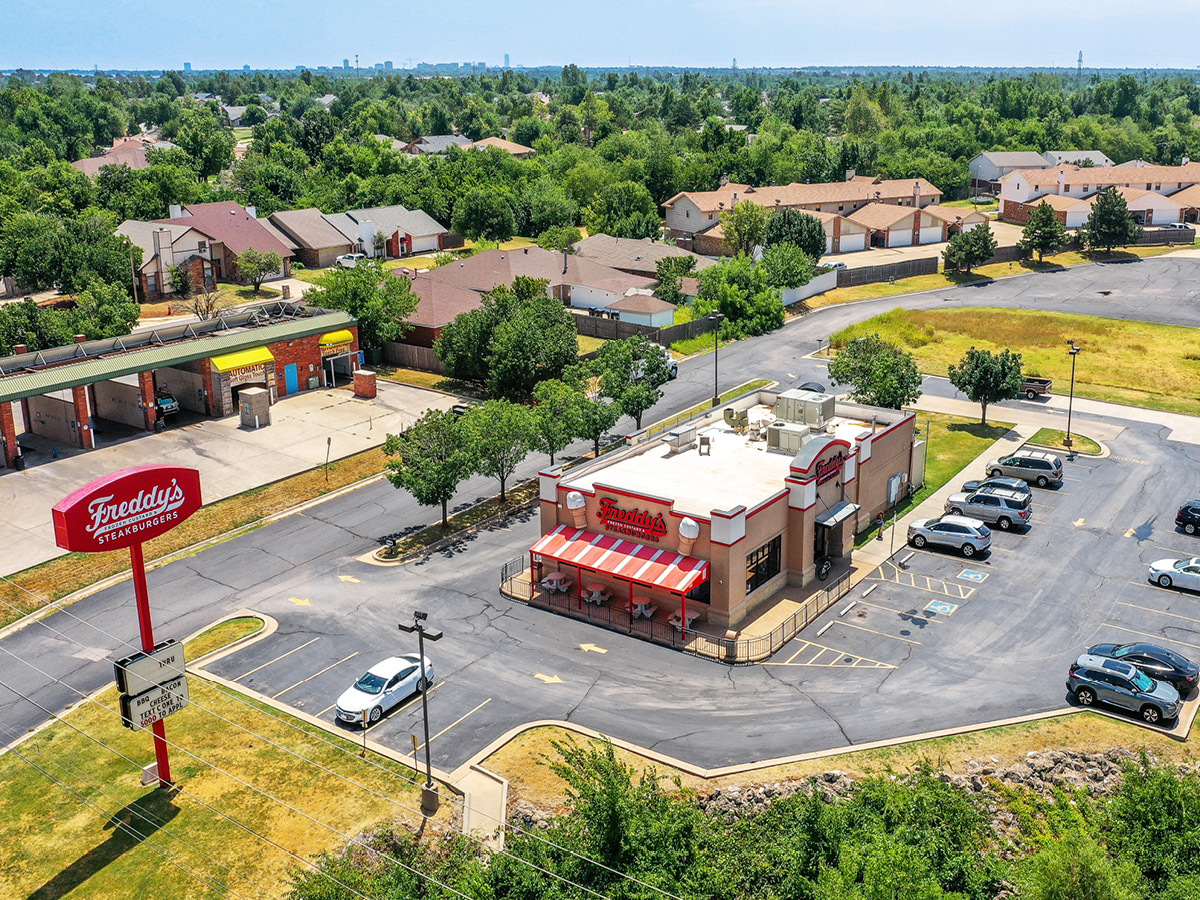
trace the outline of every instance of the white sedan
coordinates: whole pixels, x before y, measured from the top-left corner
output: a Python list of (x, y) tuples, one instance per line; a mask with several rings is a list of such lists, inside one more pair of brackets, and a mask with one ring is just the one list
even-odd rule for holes
[(1180, 559), (1165, 559), (1154, 562), (1149, 565), (1149, 580), (1164, 588), (1177, 587), (1190, 590), (1200, 591), (1200, 557)]
[(357, 266), (359, 262), (367, 258), (365, 254), (359, 253), (351, 253), (339, 256), (335, 259), (335, 263), (339, 266), (345, 268), (353, 268)]
[(380, 720), (383, 714), (413, 694), (427, 689), (434, 682), (434, 670), (431, 662), (426, 656), (423, 667), (419, 665), (421, 661), (417, 654), (387, 658), (372, 667), (338, 698), (336, 705), (336, 719), (349, 723), (362, 723), (364, 711), (372, 724)]

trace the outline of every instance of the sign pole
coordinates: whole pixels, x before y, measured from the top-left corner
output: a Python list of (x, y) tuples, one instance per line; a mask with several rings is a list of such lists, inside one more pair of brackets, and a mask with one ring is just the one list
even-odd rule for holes
[[(155, 647), (153, 636), (142, 543), (130, 544), (131, 565), (134, 584), (136, 605), (142, 650), (148, 653), (153, 651)], [(171, 787), (171, 779), (164, 721), (160, 719), (152, 724), (152, 731), (156, 757), (160, 787)]]

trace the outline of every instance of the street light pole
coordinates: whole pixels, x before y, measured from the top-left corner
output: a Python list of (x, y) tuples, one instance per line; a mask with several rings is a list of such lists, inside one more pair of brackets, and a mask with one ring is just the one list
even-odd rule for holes
[(1076, 367), (1076, 358), (1081, 348), (1075, 344), (1074, 340), (1068, 341), (1072, 365), (1066, 436), (1064, 440), (1064, 445), (1068, 451), (1068, 459), (1074, 459), (1074, 453), (1072, 448), (1073, 444), (1071, 434), (1071, 430)]
[(431, 755), (427, 698), (429, 686), (428, 674), (425, 661), (424, 642), (426, 638), (432, 641), (440, 640), (444, 634), (440, 631), (426, 629), (424, 623), (428, 616), (427, 612), (415, 611), (413, 625), (398, 624), (398, 629), (406, 633), (417, 632), (422, 686), (421, 693), (423, 718), (426, 773), (426, 781), (422, 788), (421, 810), (428, 817), (437, 812), (439, 805), (439, 794), (432, 778)]
[(718, 359), (719, 349), (719, 338), (720, 326), (725, 316), (720, 313), (711, 313), (708, 317), (714, 324), (713, 332), (714, 334), (714, 392), (712, 400), (712, 407), (716, 407), (720, 405), (719, 375)]

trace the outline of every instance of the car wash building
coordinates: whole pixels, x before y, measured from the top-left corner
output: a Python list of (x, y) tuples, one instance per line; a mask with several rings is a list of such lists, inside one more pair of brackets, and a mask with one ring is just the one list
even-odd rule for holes
[(719, 634), (742, 623), (782, 588), (804, 586), (847, 569), (856, 535), (924, 479), (924, 447), (915, 434), (913, 413), (838, 402), (832, 395), (793, 390), (778, 394), (765, 390), (656, 437), (631, 436), (631, 447), (568, 474), (557, 468), (540, 473), (541, 537), (527, 550), (526, 565), (531, 593), (577, 597), (565, 610), (603, 604), (617, 607), (632, 620), (649, 617), (682, 628), (704, 628)]
[(239, 393), (250, 387), (264, 388), (272, 403), (303, 391), (351, 382), (353, 371), (361, 365), (356, 320), (342, 311), (321, 309), (288, 302), (274, 302), (221, 313), (216, 319), (138, 331), (118, 338), (91, 341), (81, 334), (73, 345), (31, 352), (18, 345), (16, 354), (0, 360), (0, 436), (5, 466), (23, 468), (23, 450), (69, 447), (93, 449), (109, 435), (126, 438), (132, 430), (157, 430), (167, 413), (184, 421), (237, 414)]

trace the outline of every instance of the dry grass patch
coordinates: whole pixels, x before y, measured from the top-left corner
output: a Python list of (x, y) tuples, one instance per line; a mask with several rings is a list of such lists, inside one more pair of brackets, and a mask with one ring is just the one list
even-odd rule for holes
[(191, 661), (258, 632), (265, 626), (264, 620), (256, 616), (244, 616), (227, 620), (211, 627), (196, 637), (188, 641), (186, 647), (187, 659)]
[(373, 365), (379, 377), (389, 381), (427, 388), (457, 395), (482, 399), (486, 398), (486, 392), (479, 386), (447, 377), (441, 374), (415, 369), (386, 365)]

